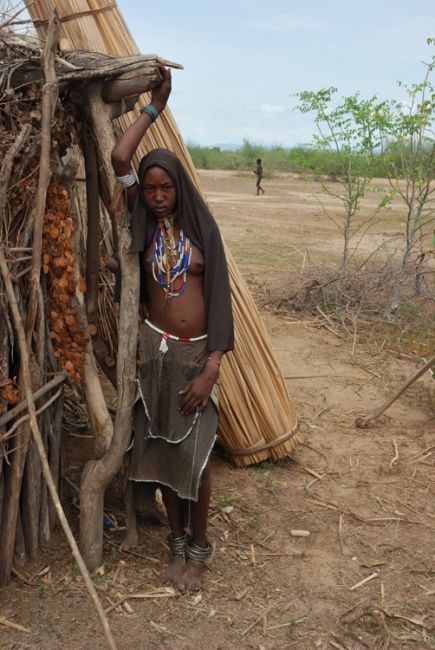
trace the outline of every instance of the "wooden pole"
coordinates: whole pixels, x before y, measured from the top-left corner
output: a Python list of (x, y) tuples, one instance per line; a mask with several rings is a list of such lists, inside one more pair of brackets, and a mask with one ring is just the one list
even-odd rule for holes
[[(101, 459), (89, 461), (83, 470), (80, 497), (80, 544), (87, 566), (91, 569), (96, 569), (102, 563), (103, 553), (103, 507), (105, 490), (119, 469), (131, 438), (132, 411), (136, 395), (136, 354), (138, 331), (139, 293), (139, 267), (137, 257), (128, 254), (131, 239), (125, 207), (123, 192), (112, 203), (113, 223), (116, 231), (121, 272), (121, 295), (119, 315), (119, 331), (117, 361), (117, 408), (112, 439), (110, 447)], [(91, 84), (88, 90), (88, 101), (93, 124), (93, 129), (99, 151), (102, 169), (112, 197), (115, 189), (115, 177), (110, 161), (111, 152), (115, 143), (111, 119), (110, 109), (101, 98), (101, 84)]]
[[(70, 210), (70, 215), (76, 225), (73, 237), (73, 247), (76, 253), (73, 263), (75, 287), (75, 299), (76, 315), (81, 331), (87, 335), (87, 342), (85, 352), (85, 362), (83, 366), (83, 383), (92, 431), (95, 437), (95, 449), (100, 457), (109, 446), (113, 433), (113, 426), (103, 390), (89, 334), (91, 334), (85, 306), (87, 292), (83, 293), (80, 289), (81, 270), (86, 264), (80, 257), (80, 253), (84, 248), (84, 239), (81, 221), (75, 207), (76, 202), (71, 201)], [(74, 191), (74, 183), (79, 163), (70, 159), (68, 169), (63, 168), (63, 172), (59, 176), (59, 181), (72, 198)], [(98, 277), (98, 232), (91, 226), (91, 236), (96, 238), (96, 247), (93, 251), (97, 261), (95, 272)], [(98, 214), (92, 217), (97, 219)], [(98, 186), (92, 189), (98, 190)]]
[[(41, 110), (41, 146), (32, 243), (32, 262), (30, 274), (30, 291), (27, 310), (27, 343), (30, 355), (32, 348), (32, 342), (39, 305), (39, 332), (44, 323), (41, 297), (41, 270), (43, 225), (46, 206), (46, 194), (50, 178), (51, 126), (58, 93), (58, 87), (55, 68), (55, 62), (60, 25), (59, 18), (55, 9), (50, 20), (47, 39), (41, 55), (41, 64), (45, 82), (42, 89)], [(39, 531), (41, 484), (41, 469), (37, 449), (27, 433), (29, 444), (23, 450), (22, 457), (25, 462), (21, 491), (21, 501), (23, 533), (25, 541), (26, 553), (31, 560), (36, 560), (39, 546)], [(32, 389), (42, 383), (43, 363), (39, 366), (35, 356), (31, 355), (32, 371), (31, 376), (33, 384)], [(38, 350), (37, 358), (40, 363), (44, 355), (43, 349), (45, 341), (43, 337), (39, 337), (36, 342)]]
[(419, 378), (435, 365), (435, 356), (432, 356), (426, 364), (421, 368), (411, 377), (389, 398), (379, 407), (367, 416), (357, 418), (355, 423), (358, 428), (366, 428), (370, 422), (378, 417), (386, 410)]
[(100, 210), (100, 195), (97, 152), (93, 134), (87, 124), (83, 129), (81, 139), (81, 146), (84, 156), (86, 183), (87, 221), (86, 256), (86, 286), (85, 301), (88, 324), (88, 330), (92, 338), (92, 347), (99, 365), (110, 381), (116, 388), (116, 375), (115, 362), (110, 367), (107, 363), (109, 352), (107, 345), (99, 333), (98, 328), (99, 315), (98, 310), (98, 297), (100, 273), (100, 249), (101, 241)]
[(41, 147), (38, 185), (35, 204), (35, 212), (32, 247), (33, 248), (30, 292), (27, 315), (27, 340), (30, 347), (36, 315), (39, 287), (40, 283), (42, 244), (43, 222), (46, 206), (46, 195), (50, 177), (51, 127), (51, 123), (58, 93), (57, 79), (54, 65), (60, 27), (59, 17), (55, 8), (50, 22), (46, 44), (41, 59), (45, 80), (42, 92), (41, 117)]

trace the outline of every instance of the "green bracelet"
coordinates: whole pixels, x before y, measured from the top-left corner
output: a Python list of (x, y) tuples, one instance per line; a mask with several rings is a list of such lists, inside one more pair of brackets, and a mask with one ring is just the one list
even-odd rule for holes
[(149, 103), (142, 108), (140, 112), (143, 114), (147, 114), (151, 119), (153, 123), (156, 120), (159, 115), (159, 113), (155, 107), (150, 103)]

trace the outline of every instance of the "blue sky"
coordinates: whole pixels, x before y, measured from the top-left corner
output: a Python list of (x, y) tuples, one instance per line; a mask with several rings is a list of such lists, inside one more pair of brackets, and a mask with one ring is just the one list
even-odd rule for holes
[(287, 146), (309, 142), (313, 129), (310, 118), (294, 112), (295, 98), (291, 95), (302, 90), (314, 90), (333, 85), (344, 95), (359, 90), (363, 96), (400, 97), (397, 80), (411, 82), (419, 80), (423, 73), (422, 61), (428, 60), (431, 51), (426, 42), (427, 36), (435, 36), (435, 0), (368, 0), (353, 3), (348, 0), (214, 0), (169, 0), (147, 3), (137, 0), (117, 0), (142, 53), (155, 53), (185, 65), (184, 71), (174, 71), (170, 106), (185, 141), (206, 145), (241, 142), (245, 137), (258, 144)]

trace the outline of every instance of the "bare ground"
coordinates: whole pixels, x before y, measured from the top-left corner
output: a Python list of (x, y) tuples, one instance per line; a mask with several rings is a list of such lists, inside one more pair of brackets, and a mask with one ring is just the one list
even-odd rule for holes
[[(434, 463), (432, 454), (435, 447), (434, 382), (427, 374), (366, 431), (355, 428), (355, 418), (378, 405), (418, 368), (418, 357), (399, 355), (389, 349), (389, 342), (364, 338), (357, 328), (351, 337), (340, 338), (324, 327), (321, 320), (262, 309), (262, 315), (297, 409), (305, 443), (291, 457), (278, 463), (237, 470), (218, 454), (213, 458), (214, 488), (209, 527), (216, 548), (202, 595), (178, 595), (162, 588), (159, 576), (167, 557), (165, 529), (143, 525), (137, 555), (119, 552), (122, 531), (107, 529), (104, 572), (94, 579), (106, 607), (130, 593), (130, 599), (107, 615), (120, 648), (223, 650), (233, 648), (263, 650), (333, 648), (344, 649), (377, 648), (414, 649), (435, 647), (435, 550)], [(266, 196), (253, 197), (255, 179), (222, 172), (201, 172), (202, 183), (227, 243), (258, 300), (270, 284), (288, 283), (288, 272), (322, 259), (339, 258), (340, 238), (315, 197), (316, 185), (291, 176), (265, 181)], [(0, 625), (0, 647), (6, 650), (100, 649), (106, 647), (101, 627), (60, 531), (35, 565), (22, 567), (9, 588), (0, 592), (1, 616), (28, 629), (27, 633)], [(363, 242), (367, 252), (384, 240), (396, 247), (399, 214), (395, 208)], [(70, 438), (67, 474), (76, 480), (80, 470), (80, 451), (89, 439)], [(122, 500), (115, 486), (105, 508), (123, 526)], [(65, 492), (71, 523), (77, 524), (72, 492)], [(294, 531), (309, 531), (306, 537), (293, 536)]]

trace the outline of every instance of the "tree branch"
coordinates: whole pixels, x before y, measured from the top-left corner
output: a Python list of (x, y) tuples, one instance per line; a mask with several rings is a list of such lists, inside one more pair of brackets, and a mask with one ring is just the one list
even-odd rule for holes
[(44, 71), (45, 82), (42, 92), (41, 119), (41, 147), (38, 185), (35, 206), (35, 214), (33, 232), (33, 251), (27, 321), (27, 341), (30, 348), (33, 329), (35, 324), (37, 307), (38, 291), (40, 282), (43, 224), (46, 205), (46, 195), (50, 177), (51, 125), (54, 109), (56, 103), (58, 90), (56, 75), (54, 64), (60, 27), (59, 17), (55, 9), (50, 24), (46, 44), (41, 59), (42, 66)]

